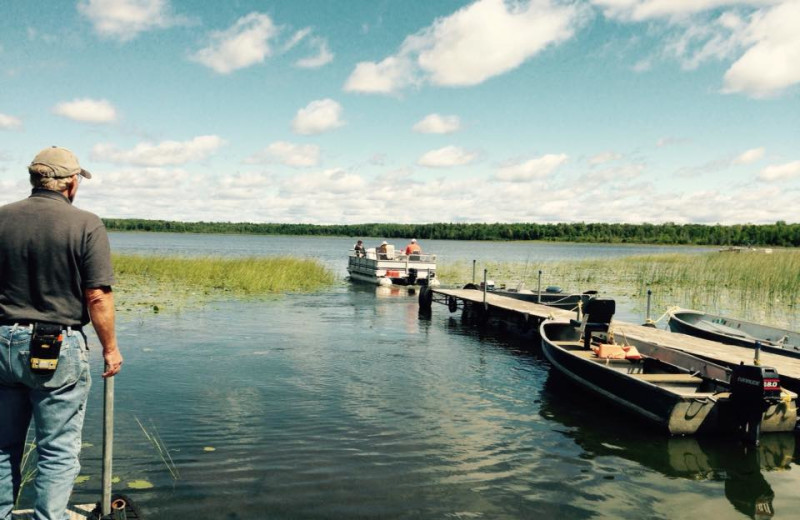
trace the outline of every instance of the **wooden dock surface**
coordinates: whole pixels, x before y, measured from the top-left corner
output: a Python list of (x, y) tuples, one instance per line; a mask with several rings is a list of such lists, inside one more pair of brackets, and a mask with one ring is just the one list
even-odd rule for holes
[[(668, 347), (728, 364), (753, 363), (753, 348), (724, 344), (670, 331), (643, 326), (614, 319), (612, 323), (612, 329), (619, 339), (627, 338), (650, 342), (661, 346)], [(485, 301), (488, 306), (532, 316), (541, 320), (548, 319), (565, 320), (576, 319), (577, 313), (524, 301), (487, 292)], [(788, 377), (800, 383), (800, 359), (761, 351), (760, 356), (761, 365), (774, 367), (782, 377)], [(434, 288), (433, 293), (451, 297), (474, 303), (483, 304), (484, 291), (471, 289), (446, 289)]]
[[(90, 513), (95, 509), (95, 504), (88, 504), (86, 505), (72, 505), (68, 506), (69, 520), (84, 520), (90, 517)], [(12, 520), (31, 520), (33, 517), (33, 510), (22, 510), (12, 512)]]

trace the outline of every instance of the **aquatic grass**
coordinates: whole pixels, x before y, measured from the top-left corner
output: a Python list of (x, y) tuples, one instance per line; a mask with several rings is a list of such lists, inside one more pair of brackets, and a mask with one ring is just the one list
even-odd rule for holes
[[(756, 321), (766, 316), (785, 324), (795, 321), (800, 297), (800, 250), (779, 249), (770, 254), (759, 252), (688, 254), (670, 254), (573, 261), (546, 262), (532, 268), (522, 263), (487, 263), (477, 266), (476, 282), (482, 281), (484, 267), (488, 270), (488, 277), (498, 285), (516, 288), (523, 284), (527, 289), (536, 290), (538, 270), (543, 270), (542, 287), (557, 285), (569, 290), (582, 290), (595, 289), (613, 297), (642, 298), (650, 288), (654, 293), (654, 308), (676, 305), (712, 311), (721, 311)], [(472, 280), (472, 264), (464, 262), (439, 265), (437, 275), (444, 283), (461, 284)]]
[(333, 283), (335, 279), (333, 272), (323, 266), (319, 261), (312, 259), (281, 257), (218, 258), (214, 257), (194, 258), (155, 256), (115, 255), (113, 259), (115, 271), (122, 279), (129, 275), (146, 277), (160, 283), (187, 284), (199, 289), (227, 291), (249, 295), (254, 295), (292, 291), (312, 291)]
[(157, 313), (164, 304), (173, 305), (177, 302), (203, 301), (222, 296), (247, 297), (258, 297), (293, 292), (311, 292), (335, 283), (336, 278), (333, 272), (316, 259), (285, 257), (257, 257), (233, 258), (125, 255), (113, 255), (113, 261), (117, 282), (115, 289), (120, 297), (122, 309), (145, 305)]
[(26, 437), (25, 445), (20, 466), (21, 477), (19, 491), (14, 507), (19, 507), (19, 501), (22, 495), (22, 492), (25, 486), (33, 481), (37, 473), (36, 454), (36, 444), (27, 440), (32, 437), (33, 429), (29, 427)]
[(138, 417), (134, 417), (147, 439), (151, 444), (168, 470), (174, 480), (178, 480), (181, 477), (179, 471), (172, 458), (166, 445), (160, 435), (155, 425), (151, 419), (150, 423), (151, 431), (147, 430)]

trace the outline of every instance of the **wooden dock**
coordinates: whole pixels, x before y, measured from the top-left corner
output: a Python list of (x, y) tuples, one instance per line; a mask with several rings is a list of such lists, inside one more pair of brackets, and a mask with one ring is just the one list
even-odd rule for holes
[[(82, 520), (90, 518), (90, 513), (95, 509), (95, 504), (88, 504), (86, 505), (72, 505), (68, 506), (69, 520)], [(33, 517), (33, 510), (22, 510), (12, 512), (12, 520), (31, 520)]]
[[(719, 343), (687, 335), (621, 321), (615, 319), (612, 323), (612, 329), (619, 340), (644, 341), (679, 350), (726, 365), (737, 365), (741, 362), (753, 363), (753, 349)], [(433, 301), (451, 306), (451, 299), (455, 299), (456, 305), (462, 308), (466, 304), (474, 308), (486, 310), (488, 316), (497, 315), (501, 318), (517, 315), (515, 322), (519, 324), (532, 321), (531, 326), (537, 325), (545, 319), (568, 320), (577, 318), (577, 313), (515, 299), (486, 292), (484, 301), (484, 292), (480, 290), (466, 289), (448, 289), (432, 288)], [(800, 359), (761, 351), (760, 356), (760, 364), (777, 369), (784, 386), (793, 391), (800, 393)]]

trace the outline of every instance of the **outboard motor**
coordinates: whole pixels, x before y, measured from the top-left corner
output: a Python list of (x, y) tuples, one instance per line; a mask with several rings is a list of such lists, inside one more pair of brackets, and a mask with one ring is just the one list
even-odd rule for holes
[(413, 285), (415, 284), (418, 277), (418, 270), (415, 268), (409, 268), (407, 274), (407, 284), (409, 285)]
[(781, 393), (780, 376), (775, 368), (741, 363), (733, 368), (731, 378), (731, 399), (738, 421), (738, 428), (742, 434), (744, 439), (758, 446), (762, 415), (770, 405), (781, 401)]

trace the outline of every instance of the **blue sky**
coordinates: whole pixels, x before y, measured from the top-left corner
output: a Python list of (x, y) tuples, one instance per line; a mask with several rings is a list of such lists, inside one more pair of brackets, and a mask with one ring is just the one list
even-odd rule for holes
[(338, 223), (383, 222), (626, 222), (765, 223), (800, 219), (800, 0), (376, 1), (260, 1), (96, 0), (62, 1), (5, 0), (0, 6), (0, 204), (28, 194), (26, 166), (41, 148), (54, 144), (72, 149), (94, 177), (82, 185), (75, 204), (105, 217), (219, 221)]

